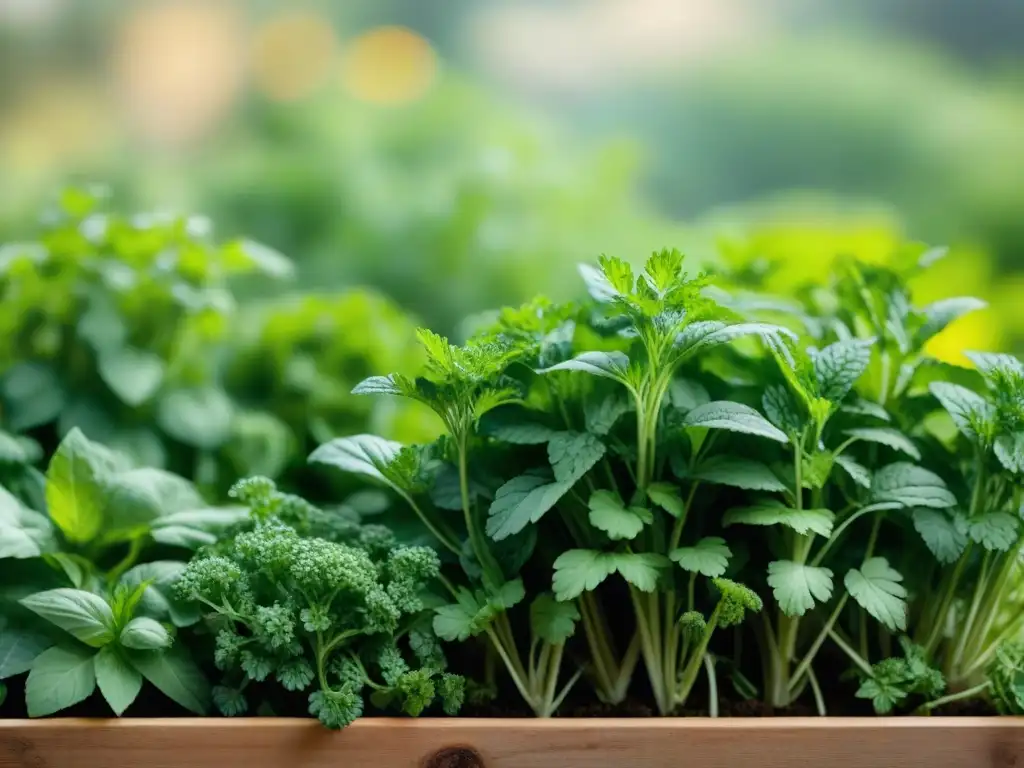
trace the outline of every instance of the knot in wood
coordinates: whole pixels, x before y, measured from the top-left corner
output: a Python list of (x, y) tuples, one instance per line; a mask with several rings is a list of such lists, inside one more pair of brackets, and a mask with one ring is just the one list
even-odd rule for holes
[(484, 763), (480, 755), (473, 748), (461, 746), (442, 748), (425, 760), (422, 768), (484, 768)]

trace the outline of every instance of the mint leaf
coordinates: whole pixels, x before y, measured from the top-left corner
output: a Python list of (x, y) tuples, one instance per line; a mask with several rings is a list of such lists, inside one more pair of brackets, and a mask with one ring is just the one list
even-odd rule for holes
[(49, 715), (67, 708), (84, 700), (92, 694), (96, 686), (93, 657), (95, 652), (82, 646), (70, 647), (55, 647), (43, 652), (35, 660), (26, 682), (26, 703), (29, 716), (34, 718)]
[(695, 469), (691, 475), (693, 479), (750, 490), (770, 492), (784, 492), (788, 487), (763, 463), (748, 459), (726, 456), (716, 456), (704, 462)]
[(0, 380), (0, 401), (4, 406), (6, 427), (13, 432), (21, 432), (55, 421), (66, 405), (66, 396), (57, 373), (50, 367), (40, 363), (22, 362), (9, 369)]
[(874, 418), (886, 422), (891, 421), (891, 418), (885, 408), (877, 403), (861, 398), (858, 398), (846, 403), (841, 407), (841, 411), (849, 414)]
[(996, 511), (983, 514), (968, 521), (968, 534), (973, 541), (982, 545), (987, 551), (1005, 552), (1011, 549), (1017, 542), (1019, 523), (1018, 518), (1006, 512)]
[(796, 339), (795, 334), (783, 327), (767, 323), (741, 323), (730, 325), (715, 321), (701, 321), (690, 324), (676, 338), (675, 347), (683, 357), (689, 357), (697, 352), (727, 343), (745, 336), (754, 336), (767, 337), (781, 335)]
[(844, 434), (862, 441), (880, 444), (906, 454), (916, 460), (921, 460), (921, 455), (916, 445), (906, 436), (893, 428), (881, 427), (871, 427), (867, 428), (858, 428), (846, 430)]
[(997, 437), (993, 446), (995, 455), (1004, 468), (1015, 474), (1024, 474), (1024, 432), (1017, 432), (1011, 435), (1001, 435)]
[(865, 561), (860, 569), (851, 569), (845, 576), (844, 583), (852, 598), (872, 616), (891, 631), (905, 631), (907, 620), (906, 590), (901, 583), (903, 579), (902, 575), (891, 567), (885, 557), (874, 557)]
[(101, 484), (106, 474), (111, 468), (102, 449), (88, 440), (76, 427), (70, 431), (61, 442), (47, 469), (46, 499), (49, 515), (68, 540), (74, 543), (88, 543), (99, 533), (103, 520), (103, 511), (106, 504), (106, 492)]
[(991, 381), (994, 375), (1000, 374), (1010, 379), (1024, 377), (1024, 364), (1014, 356), (1003, 353), (991, 353), (972, 351), (967, 351), (963, 354), (974, 364), (983, 377)]
[(786, 434), (774, 426), (758, 412), (751, 407), (738, 403), (726, 401), (714, 401), (697, 407), (690, 411), (681, 422), (683, 427), (698, 427), (718, 429), (764, 437), (783, 443), (790, 441)]
[(121, 349), (106, 351), (99, 355), (97, 366), (99, 376), (123, 403), (136, 407), (150, 399), (159, 389), (163, 380), (165, 369), (163, 360), (159, 356), (147, 351), (126, 347)]
[(609, 281), (601, 270), (589, 264), (578, 264), (578, 271), (583, 279), (588, 292), (593, 299), (600, 303), (608, 303), (622, 295)]
[(802, 428), (804, 421), (797, 403), (788, 389), (782, 385), (771, 385), (765, 389), (762, 399), (762, 406), (767, 417), (773, 425), (788, 435), (798, 434)]
[(618, 495), (608, 490), (600, 490), (593, 493), (589, 500), (589, 517), (590, 523), (607, 534), (613, 540), (627, 540), (632, 539), (639, 534), (645, 524), (653, 523), (653, 517), (650, 510), (637, 506), (626, 508)]
[(732, 553), (723, 538), (717, 537), (705, 537), (692, 546), (688, 547), (677, 548), (669, 553), (669, 558), (685, 570), (698, 573), (708, 577), (719, 577), (725, 573)]
[(768, 583), (773, 589), (773, 593), (782, 611), (790, 616), (801, 616), (815, 606), (816, 602), (826, 602), (831, 598), (833, 587), (832, 572), (829, 568), (811, 566), (790, 561), (784, 560), (770, 562), (768, 572)]
[(570, 360), (546, 368), (538, 369), (536, 373), (543, 374), (559, 371), (581, 371), (595, 376), (607, 378), (622, 382), (626, 382), (626, 376), (629, 366), (629, 359), (624, 353), (616, 351), (612, 352), (591, 351), (585, 352)]
[(31, 629), (12, 626), (10, 620), (0, 615), (0, 680), (24, 673), (29, 670), (34, 659), (41, 653), (52, 645), (52, 641), (41, 633)]
[(934, 302), (924, 307), (921, 311), (925, 318), (925, 323), (918, 332), (917, 337), (918, 343), (922, 344), (945, 329), (951, 323), (966, 314), (984, 309), (988, 306), (986, 302), (980, 299), (972, 297), (952, 297)]
[(506, 443), (520, 445), (533, 445), (546, 443), (560, 433), (539, 423), (518, 421), (494, 426), (488, 430), (489, 435)]
[(913, 510), (912, 517), (914, 527), (921, 536), (926, 545), (939, 562), (943, 564), (950, 564), (956, 561), (962, 554), (967, 544), (967, 535), (965, 530), (956, 525), (955, 521), (944, 511), (923, 508)]
[(554, 472), (555, 478), (559, 483), (573, 484), (595, 465), (605, 454), (605, 447), (596, 436), (586, 433), (563, 432), (554, 436), (548, 444), (548, 456)]
[(170, 620), (177, 627), (186, 627), (194, 624), (200, 620), (200, 612), (197, 603), (181, 601), (175, 591), (175, 585), (185, 570), (186, 564), (179, 561), (153, 561), (133, 567), (123, 575), (119, 583), (129, 588), (135, 588), (144, 583), (148, 584), (139, 605), (140, 611), (160, 621)]
[(579, 610), (573, 602), (557, 602), (551, 594), (543, 593), (536, 598), (531, 605), (530, 616), (532, 634), (549, 644), (558, 645), (565, 643), (575, 632), (576, 623), (580, 618)]
[(116, 716), (120, 716), (137, 697), (141, 689), (143, 680), (141, 674), (124, 659), (113, 644), (100, 649), (94, 658), (94, 671), (97, 684), (104, 698), (110, 706)]
[(634, 407), (630, 400), (625, 397), (624, 390), (619, 390), (608, 394), (599, 400), (589, 399), (585, 402), (584, 413), (587, 431), (596, 435), (603, 436), (608, 434), (620, 418)]
[(37, 557), (55, 547), (52, 525), (46, 516), (23, 506), (20, 501), (0, 486), (0, 559), (9, 558), (28, 558)]
[(838, 403), (843, 400), (866, 369), (870, 361), (874, 340), (850, 339), (830, 344), (812, 356), (819, 396)]
[(868, 489), (871, 487), (871, 474), (868, 469), (845, 454), (839, 454), (834, 460), (836, 464), (846, 471), (856, 484)]
[(89, 646), (96, 648), (101, 647), (111, 642), (114, 637), (114, 619), (110, 606), (100, 597), (90, 592), (68, 588), (60, 588), (33, 594), (19, 601), (22, 605)]
[(486, 528), (487, 535), (496, 541), (500, 541), (520, 532), (529, 524), (538, 522), (571, 488), (572, 482), (565, 483), (554, 481), (548, 475), (539, 473), (522, 475), (511, 479), (499, 488), (490, 507)]
[(767, 526), (780, 524), (791, 528), (799, 534), (804, 535), (810, 532), (825, 537), (831, 536), (835, 514), (828, 509), (806, 509), (798, 510), (790, 508), (775, 500), (767, 500), (753, 506), (729, 510), (722, 521), (725, 526), (740, 524)]
[(686, 509), (678, 487), (666, 482), (651, 483), (646, 490), (649, 500), (676, 518), (681, 517)]
[(122, 631), (119, 638), (119, 642), (123, 647), (135, 650), (155, 650), (167, 648), (172, 644), (172, 637), (160, 623), (149, 617), (138, 617), (131, 620)]
[(948, 413), (959, 431), (970, 440), (976, 443), (981, 441), (983, 435), (988, 435), (995, 418), (993, 407), (980, 395), (962, 386), (948, 382), (932, 382), (929, 386), (930, 391)]
[(368, 434), (361, 434), (348, 437), (335, 439), (320, 446), (311, 453), (308, 460), (313, 463), (327, 464), (349, 473), (365, 475), (388, 485), (394, 486), (387, 469), (398, 456), (403, 447), (400, 443)]
[(705, 387), (697, 381), (683, 378), (675, 378), (670, 385), (667, 394), (667, 399), (671, 406), (685, 413), (690, 411), (699, 406), (711, 402), (711, 398)]
[(907, 463), (895, 463), (884, 467), (875, 473), (872, 480), (871, 495), (872, 501), (881, 503), (888, 502), (896, 503), (906, 507), (926, 507), (939, 509), (953, 507), (957, 503), (956, 499), (939, 476), (923, 468)]
[(211, 698), (210, 687), (202, 672), (183, 647), (179, 645), (167, 650), (151, 651), (127, 651), (127, 659), (145, 678), (169, 698), (191, 712), (200, 715), (205, 715), (209, 709)]
[(365, 379), (354, 387), (351, 394), (358, 395), (402, 395), (407, 394), (407, 388), (402, 386), (400, 379), (394, 374), (383, 376), (372, 376)]

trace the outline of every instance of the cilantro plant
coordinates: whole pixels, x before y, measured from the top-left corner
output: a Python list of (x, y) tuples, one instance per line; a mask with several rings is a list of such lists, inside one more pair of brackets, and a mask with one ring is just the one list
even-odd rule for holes
[(248, 686), (272, 679), (286, 691), (308, 693), (308, 710), (330, 728), (343, 728), (363, 713), (365, 691), (377, 707), (392, 707), (416, 717), (438, 700), (449, 715), (458, 712), (463, 696), (463, 678), (446, 673), (446, 660), (428, 621), (423, 621), (425, 587), (439, 574), (438, 555), (430, 548), (396, 546), (386, 530), (364, 529), (351, 544), (302, 535), (281, 520), (295, 514), (301, 522), (311, 510), (292, 496), (280, 494), (266, 478), (238, 482), (233, 493), (251, 507), (254, 525), (189, 563), (175, 589), (180, 598), (199, 604), (216, 636), (215, 663), (225, 677), (213, 690), (213, 700), (223, 715), (242, 715), (249, 709)]

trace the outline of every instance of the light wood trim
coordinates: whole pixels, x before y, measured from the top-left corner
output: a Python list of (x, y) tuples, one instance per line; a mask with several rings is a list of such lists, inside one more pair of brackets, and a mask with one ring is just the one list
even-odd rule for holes
[[(363, 719), (341, 732), (330, 732), (309, 719), (246, 719), (0, 720), (0, 768), (364, 768), (676, 768), (1012, 768), (1024, 768), (1024, 718), (935, 718), (922, 718), (610, 719)], [(439, 760), (435, 755), (446, 748), (454, 750)]]

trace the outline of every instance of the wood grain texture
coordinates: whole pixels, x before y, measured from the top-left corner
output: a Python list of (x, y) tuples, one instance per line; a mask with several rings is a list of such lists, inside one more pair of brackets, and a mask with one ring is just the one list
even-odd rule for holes
[(367, 719), (339, 732), (328, 732), (314, 721), (295, 719), (165, 719), (0, 721), (0, 768), (412, 768), (903, 768), (1024, 768), (1024, 719), (1007, 718), (791, 719), (496, 720), (480, 719)]

